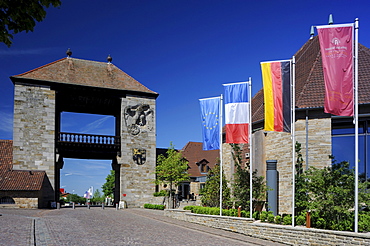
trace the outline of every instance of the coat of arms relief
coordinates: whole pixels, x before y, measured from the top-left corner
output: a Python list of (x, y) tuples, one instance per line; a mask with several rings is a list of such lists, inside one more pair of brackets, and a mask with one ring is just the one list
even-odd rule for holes
[(154, 127), (154, 113), (153, 111), (148, 104), (136, 104), (138, 105), (131, 106), (127, 106), (124, 111), (124, 117), (128, 132), (132, 135), (137, 135), (142, 132), (148, 131), (152, 131)]

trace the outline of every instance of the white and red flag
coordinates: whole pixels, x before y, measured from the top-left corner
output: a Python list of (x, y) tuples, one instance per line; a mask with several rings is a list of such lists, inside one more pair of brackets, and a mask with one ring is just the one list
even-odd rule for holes
[(225, 94), (225, 117), (226, 139), (226, 143), (249, 143), (249, 135), (250, 113), (250, 109), (248, 100), (249, 96), (248, 91), (249, 82), (238, 83), (224, 84)]
[(333, 25), (317, 26), (321, 52), (325, 85), (325, 100), (324, 109), (325, 113), (329, 113), (340, 116), (354, 116), (354, 43), (354, 24), (342, 24), (340, 25)]

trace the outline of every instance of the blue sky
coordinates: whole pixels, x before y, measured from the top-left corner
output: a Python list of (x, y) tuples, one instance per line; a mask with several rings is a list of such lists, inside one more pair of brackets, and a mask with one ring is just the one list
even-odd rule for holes
[[(31, 70), (64, 57), (67, 49), (71, 48), (73, 53), (72, 57), (100, 61), (105, 61), (109, 53), (113, 58), (112, 63), (152, 90), (160, 94), (157, 100), (157, 147), (167, 148), (172, 140), (176, 148), (181, 148), (189, 141), (201, 141), (200, 113), (198, 99), (220, 95), (223, 91), (222, 83), (244, 81), (251, 77), (253, 85), (253, 95), (262, 88), (259, 62), (290, 58), (308, 39), (311, 25), (320, 25), (327, 24), (329, 14), (333, 14), (335, 24), (353, 22), (356, 17), (360, 19), (360, 42), (370, 48), (370, 4), (369, 0), (299, 1), (198, 0), (103, 0), (63, 0), (61, 8), (48, 8), (46, 19), (36, 25), (34, 32), (16, 34), (11, 48), (7, 48), (4, 44), (0, 44), (0, 139), (12, 139), (13, 97), (13, 85), (8, 77)], [(61, 183), (69, 192), (74, 191), (81, 195), (91, 186), (100, 189), (111, 167), (109, 162), (96, 161), (67, 160), (62, 172)], [(70, 131), (103, 134), (112, 134), (115, 122), (111, 117), (87, 115), (81, 116), (65, 113), (62, 118), (62, 131)]]

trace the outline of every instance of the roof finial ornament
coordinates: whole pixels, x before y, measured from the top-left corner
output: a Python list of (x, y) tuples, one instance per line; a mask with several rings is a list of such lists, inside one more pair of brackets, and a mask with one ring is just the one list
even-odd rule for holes
[(314, 35), (314, 26), (311, 26), (310, 35), (310, 39), (313, 39)]
[(111, 58), (110, 53), (107, 58), (108, 63), (109, 65), (112, 61), (112, 56)]
[(67, 51), (66, 52), (66, 53), (69, 59), (70, 56), (71, 58), (72, 52), (70, 48), (69, 47)]
[(328, 24), (331, 25), (333, 24), (333, 17), (331, 13), (329, 16), (329, 19)]

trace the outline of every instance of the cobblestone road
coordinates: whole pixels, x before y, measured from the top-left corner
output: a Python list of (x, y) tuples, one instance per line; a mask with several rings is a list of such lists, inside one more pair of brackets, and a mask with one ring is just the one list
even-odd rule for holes
[(59, 210), (37, 210), (15, 209), (0, 209), (0, 245), (30, 245), (34, 246), (49, 245), (158, 245), (236, 245), (264, 245), (266, 246), (279, 244), (246, 236), (231, 232), (211, 228), (170, 218), (163, 216), (163, 211), (142, 209), (134, 209), (116, 210), (113, 208), (105, 208), (104, 210), (98, 207), (91, 207), (91, 210), (84, 207), (77, 207), (76, 209), (68, 208), (63, 208)]

